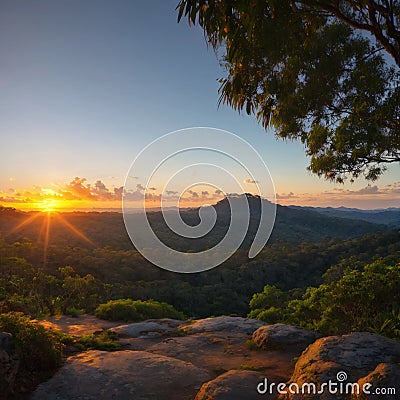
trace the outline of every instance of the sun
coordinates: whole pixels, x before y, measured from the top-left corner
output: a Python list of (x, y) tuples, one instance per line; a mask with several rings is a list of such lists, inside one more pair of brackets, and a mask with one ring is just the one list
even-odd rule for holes
[(51, 189), (42, 189), (40, 193), (40, 198), (37, 199), (36, 206), (37, 209), (43, 212), (51, 213), (59, 209), (63, 206), (65, 206), (65, 200), (63, 197), (63, 195)]
[(56, 200), (51, 198), (49, 199), (44, 199), (37, 203), (37, 206), (41, 211), (50, 213), (55, 211), (60, 207), (60, 203)]

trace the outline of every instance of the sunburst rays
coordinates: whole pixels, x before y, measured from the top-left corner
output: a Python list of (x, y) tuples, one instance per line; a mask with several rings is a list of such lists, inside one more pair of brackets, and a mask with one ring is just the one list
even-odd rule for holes
[(56, 221), (61, 225), (65, 227), (76, 236), (90, 245), (96, 247), (95, 243), (90, 239), (80, 230), (67, 220), (60, 214), (56, 212), (50, 210), (46, 212), (36, 212), (17, 225), (8, 232), (7, 236), (17, 232), (26, 227), (30, 225), (39, 218), (43, 218), (37, 238), (38, 243), (42, 237), (43, 239), (43, 264), (44, 268), (47, 265), (48, 249), (51, 238), (51, 225)]

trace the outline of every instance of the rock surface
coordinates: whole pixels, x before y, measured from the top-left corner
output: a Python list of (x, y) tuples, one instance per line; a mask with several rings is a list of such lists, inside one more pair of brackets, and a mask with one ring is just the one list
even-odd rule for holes
[[(358, 400), (377, 400), (385, 398), (395, 398), (395, 395), (389, 395), (388, 389), (389, 390), (395, 389), (398, 397), (399, 396), (400, 366), (396, 364), (380, 363), (375, 369), (365, 377), (360, 379), (357, 383), (361, 389), (354, 398)], [(362, 389), (363, 387), (371, 392), (371, 394), (364, 393)], [(378, 387), (379, 389), (379, 394), (373, 394)], [(370, 384), (372, 387), (366, 387), (365, 384)], [(387, 394), (387, 397), (383, 394), (383, 393)]]
[(47, 329), (57, 330), (75, 336), (79, 336), (87, 334), (92, 334), (97, 331), (106, 330), (116, 326), (121, 325), (121, 322), (117, 322), (111, 321), (101, 320), (92, 315), (87, 314), (83, 314), (76, 317), (62, 316), (56, 316), (51, 318), (40, 320), (33, 320), (33, 322), (36, 322), (43, 326)]
[[(178, 400), (194, 399), (202, 384), (214, 379), (231, 370), (236, 370), (228, 375), (234, 377), (217, 381), (218, 386), (228, 385), (232, 397), (237, 389), (244, 400), (248, 398), (242, 396), (244, 390), (241, 386), (249, 387), (248, 391), (255, 394), (254, 376), (265, 376), (277, 382), (289, 380), (293, 370), (292, 358), (300, 354), (301, 350), (291, 348), (277, 351), (270, 350), (267, 357), (265, 352), (252, 350), (246, 346), (246, 342), (263, 322), (237, 317), (218, 317), (179, 325), (180, 333), (176, 336), (168, 337), (150, 334), (160, 327), (176, 327), (182, 321), (152, 320), (137, 324), (115, 327), (117, 331), (131, 334), (135, 337), (121, 336), (118, 341), (124, 350), (112, 353), (97, 351), (90, 351), (68, 359), (63, 367), (48, 381), (42, 384), (33, 395), (32, 400), (84, 400), (99, 399)], [(89, 326), (79, 325), (83, 332), (102, 325), (104, 321), (95, 321), (88, 319)], [(65, 330), (65, 320), (61, 319), (61, 328)], [(261, 372), (247, 371), (242, 370), (255, 368)], [(181, 334), (184, 327), (190, 327), (185, 334)], [(144, 335), (142, 330), (145, 325), (147, 330)], [(78, 322), (83, 323), (84, 318), (80, 317)], [(53, 322), (57, 328), (57, 320)], [(247, 377), (250, 383), (246, 383)]]
[(121, 325), (110, 329), (110, 331), (114, 332), (123, 337), (133, 338), (152, 337), (159, 337), (171, 335), (178, 334), (179, 332), (177, 328), (185, 322), (183, 321), (171, 319), (152, 319), (146, 321)]
[[(325, 337), (317, 340), (306, 349), (299, 358), (296, 364), (295, 369), (290, 382), (294, 382), (300, 386), (304, 383), (313, 383), (320, 384), (331, 380), (338, 383), (339, 373), (345, 372), (341, 376), (343, 382), (348, 383), (355, 383), (375, 370), (380, 363), (392, 364), (400, 362), (400, 342), (370, 333), (364, 332), (356, 332), (346, 335)], [(312, 399), (331, 400), (339, 398), (325, 390), (323, 394), (311, 396), (306, 396), (299, 394), (290, 394), (282, 395), (279, 399)]]
[[(113, 330), (121, 335), (119, 342), (124, 350), (115, 352), (90, 351), (68, 358), (64, 366), (49, 380), (41, 384), (32, 396), (30, 400), (97, 400), (101, 399), (136, 400), (249, 400), (263, 398), (278, 399), (275, 391), (273, 396), (258, 394), (257, 385), (267, 377), (269, 383), (294, 382), (300, 386), (304, 383), (322, 383), (331, 380), (337, 383), (337, 374), (344, 371), (347, 375), (346, 383), (370, 383), (374, 386), (397, 387), (400, 380), (400, 343), (371, 333), (355, 333), (318, 339), (304, 350), (305, 346), (316, 337), (315, 333), (300, 328), (279, 324), (265, 326), (261, 321), (237, 317), (217, 317), (185, 323), (174, 320), (150, 320), (139, 323), (114, 326)], [(88, 318), (88, 327), (83, 323), (84, 319), (79, 317), (77, 326), (82, 333), (103, 327), (105, 322)], [(339, 397), (325, 392), (316, 396), (302, 395), (288, 395), (279, 399), (310, 399), (333, 400)], [(246, 340), (252, 337), (259, 346), (269, 348), (269, 352), (252, 350), (246, 346)], [(59, 327), (54, 323), (56, 329), (68, 329), (72, 326), (62, 319)], [(358, 400), (385, 398), (358, 396)], [(295, 368), (292, 359), (299, 356)], [(270, 343), (278, 343), (277, 349)]]
[(248, 334), (252, 334), (256, 329), (265, 324), (261, 320), (249, 319), (240, 317), (220, 316), (222, 317), (208, 318), (194, 321), (193, 323), (181, 326), (181, 329), (187, 333), (192, 334), (206, 332), (214, 332), (223, 331), (238, 332)]
[(264, 375), (258, 372), (245, 370), (231, 370), (219, 376), (213, 380), (203, 384), (200, 390), (194, 400), (258, 400), (266, 397), (257, 393), (257, 385), (264, 380)]
[(15, 385), (15, 379), (18, 372), (19, 366), (19, 360), (16, 358), (11, 356), (9, 353), (2, 349), (0, 349), (0, 399), (2, 395), (6, 398), (12, 393)]
[(279, 323), (271, 325), (263, 326), (259, 328), (253, 333), (252, 338), (255, 344), (260, 348), (266, 349), (281, 346), (297, 344), (302, 344), (306, 347), (320, 337), (316, 332), (311, 331), (298, 327)]
[(190, 363), (175, 359), (142, 351), (132, 351), (126, 350), (117, 352), (89, 351), (68, 359), (65, 365), (49, 381), (42, 383), (31, 397), (31, 400), (109, 400), (113, 399), (124, 400), (140, 400), (147, 399), (162, 400), (169, 399), (192, 400), (203, 383), (209, 379), (209, 374), (204, 370), (196, 367)]

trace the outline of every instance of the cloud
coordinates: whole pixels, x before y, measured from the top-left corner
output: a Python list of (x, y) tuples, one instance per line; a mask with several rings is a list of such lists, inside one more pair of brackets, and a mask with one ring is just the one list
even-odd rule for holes
[(66, 185), (65, 190), (62, 192), (66, 195), (68, 195), (69, 200), (78, 199), (93, 199), (94, 195), (93, 197), (92, 190), (90, 184), (86, 184), (87, 179), (83, 178), (75, 177), (70, 183)]
[(387, 185), (385, 188), (381, 189), (376, 185), (372, 186), (368, 185), (364, 187), (357, 190), (352, 190), (341, 188), (333, 188), (332, 190), (324, 192), (325, 194), (329, 194), (354, 195), (374, 195), (383, 194), (383, 193), (388, 191), (392, 191), (394, 189), (389, 189)]
[(394, 183), (381, 187), (377, 185), (369, 185), (355, 189), (346, 189), (342, 187), (338, 187), (318, 193), (295, 193), (291, 192), (287, 193), (277, 193), (276, 198), (279, 203), (283, 205), (288, 205), (295, 204), (299, 205), (340, 207), (339, 206), (362, 208), (376, 208), (399, 207), (400, 201), (400, 182), (394, 182)]
[(97, 180), (92, 191), (92, 193), (96, 195), (99, 199), (104, 200), (108, 200), (113, 198), (113, 195), (101, 180)]
[[(58, 186), (53, 184), (48, 188), (33, 185), (29, 190), (15, 190), (11, 187), (0, 192), (0, 202), (8, 205), (14, 204), (21, 204), (21, 208), (35, 207), (46, 199), (60, 199), (70, 201), (66, 204), (69, 208), (80, 202), (88, 203), (103, 202), (111, 205), (108, 207), (120, 207), (122, 198), (129, 202), (141, 201), (146, 193), (145, 200), (154, 203), (161, 201), (161, 196), (157, 191), (156, 187), (145, 188), (141, 183), (135, 182), (131, 184), (132, 189), (128, 190), (122, 186), (107, 186), (101, 179), (95, 180), (93, 184), (83, 177), (76, 177), (69, 182)], [(317, 206), (330, 206), (337, 207), (343, 205), (348, 207), (371, 208), (400, 207), (400, 180), (384, 186), (371, 185), (355, 188), (335, 187), (321, 192), (305, 193), (294, 193), (293, 191), (277, 193), (276, 198), (279, 203), (285, 205), (295, 204)], [(190, 189), (183, 193), (173, 190), (167, 190), (162, 194), (162, 199), (170, 205), (181, 202), (187, 206), (200, 205), (206, 202), (210, 204), (219, 201), (224, 194), (221, 189), (202, 190), (197, 191)], [(31, 206), (26, 206), (22, 204), (31, 204)]]
[(30, 199), (19, 199), (15, 197), (6, 197), (0, 196), (0, 202), (7, 203), (28, 203)]
[(124, 187), (122, 186), (120, 187), (115, 187), (114, 190), (114, 196), (117, 198), (115, 199), (121, 200), (123, 195), (124, 189)]
[(362, 194), (377, 194), (381, 193), (378, 187), (379, 186), (373, 185), (375, 186), (367, 186), (355, 192), (355, 193)]
[(259, 183), (259, 181), (250, 179), (245, 179), (243, 182), (243, 183), (248, 184), (255, 184)]
[(292, 191), (287, 194), (283, 193), (282, 194), (276, 193), (276, 199), (289, 199), (298, 198), (298, 196), (296, 196)]
[(197, 198), (199, 197), (199, 194), (196, 192), (192, 190), (188, 190), (188, 193), (190, 193), (192, 197)]

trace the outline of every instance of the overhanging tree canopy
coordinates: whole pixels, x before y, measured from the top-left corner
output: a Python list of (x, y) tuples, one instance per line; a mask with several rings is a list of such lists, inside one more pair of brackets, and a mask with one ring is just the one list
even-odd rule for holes
[(383, 173), (388, 163), (400, 162), (400, 137), (399, 44), (398, 17), (400, 10), (399, 1), (308, 1), (272, 0), (182, 0), (178, 6), (178, 20), (186, 16), (191, 24), (200, 24), (208, 41), (217, 51), (226, 50), (220, 57), (228, 75), (221, 79), (220, 100), (237, 110), (255, 115), (265, 128), (273, 126), (277, 136), (286, 139), (301, 139), (310, 158), (309, 171), (341, 183), (348, 175), (352, 179), (362, 175), (373, 181)]

